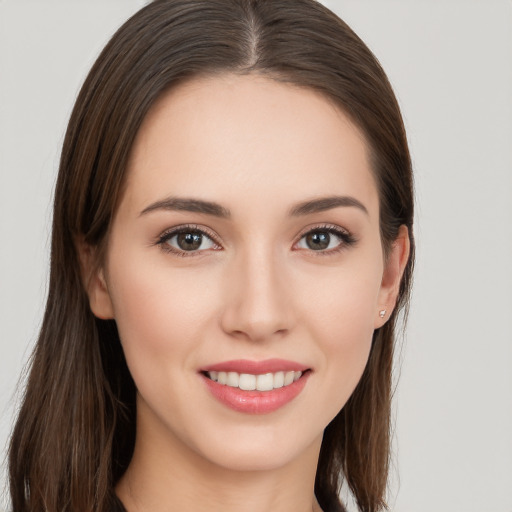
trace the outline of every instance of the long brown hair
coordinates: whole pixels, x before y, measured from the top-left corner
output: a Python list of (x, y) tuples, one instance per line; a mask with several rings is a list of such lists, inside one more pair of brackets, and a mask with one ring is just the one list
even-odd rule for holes
[(411, 164), (402, 118), (390, 84), (374, 55), (343, 21), (314, 0), (156, 0), (138, 12), (120, 28), (97, 59), (78, 96), (64, 141), (54, 203), (49, 291), (44, 319), (33, 357), (24, 398), (12, 436), (9, 455), (10, 485), (13, 512), (109, 512), (123, 509), (113, 489), (130, 462), (135, 438), (135, 388), (122, 352), (115, 322), (97, 319), (92, 315), (83, 283), (76, 243), (77, 238), (100, 249), (105, 246), (109, 229), (123, 185), (131, 146), (143, 119), (157, 98), (174, 85), (194, 77), (219, 73), (259, 74), (319, 91), (332, 100), (360, 127), (366, 138), (379, 191), (381, 235), (385, 254), (403, 224), (409, 228), (411, 256), (402, 279), (397, 307), (385, 326), (375, 331), (368, 365), (352, 397), (325, 430), (314, 490), (321, 507), (328, 512), (345, 510), (338, 497), (342, 478), (346, 480), (362, 512), (374, 512), (383, 508), (389, 461), (391, 380), (395, 323), (400, 309), (407, 305), (413, 267), (414, 243), (412, 235), (413, 205)]

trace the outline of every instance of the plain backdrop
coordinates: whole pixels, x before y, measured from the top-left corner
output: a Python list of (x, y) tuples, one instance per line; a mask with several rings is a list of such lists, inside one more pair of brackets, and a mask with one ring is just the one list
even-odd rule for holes
[[(389, 501), (393, 512), (512, 512), (512, 338), (510, 326), (512, 310), (512, 2), (504, 0), (325, 0), (362, 38), (380, 59), (397, 93), (408, 130), (416, 177), (417, 206), (416, 231), (418, 250), (414, 294), (408, 329), (397, 358), (398, 387), (395, 397), (395, 442)], [(0, 443), (2, 459), (17, 403), (16, 384), (33, 346), (42, 317), (47, 279), (52, 193), (65, 126), (77, 91), (94, 59), (113, 31), (145, 2), (137, 0), (0, 0)], [(5, 469), (0, 475), (0, 487), (5, 485)]]

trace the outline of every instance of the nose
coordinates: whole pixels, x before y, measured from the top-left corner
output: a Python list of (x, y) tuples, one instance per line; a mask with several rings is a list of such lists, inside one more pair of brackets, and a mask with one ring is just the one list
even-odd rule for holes
[(290, 284), (285, 270), (271, 250), (264, 254), (261, 250), (259, 254), (253, 253), (237, 259), (229, 269), (225, 291), (225, 299), (221, 316), (221, 327), (226, 333), (237, 338), (252, 341), (263, 341), (286, 335), (293, 327), (295, 323)]

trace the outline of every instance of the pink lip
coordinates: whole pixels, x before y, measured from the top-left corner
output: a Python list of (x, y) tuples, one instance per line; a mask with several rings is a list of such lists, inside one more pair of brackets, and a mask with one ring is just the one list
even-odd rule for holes
[(256, 375), (268, 373), (274, 373), (280, 371), (304, 371), (310, 368), (309, 367), (299, 363), (287, 360), (279, 359), (269, 359), (260, 361), (246, 360), (235, 360), (227, 361), (211, 365), (201, 368), (201, 372), (216, 371), (231, 371), (239, 373), (246, 373)]
[[(201, 369), (200, 375), (208, 389), (221, 403), (238, 412), (249, 414), (264, 414), (274, 412), (290, 402), (299, 395), (304, 388), (311, 373), (308, 367), (295, 362), (277, 359), (271, 359), (263, 361), (237, 360), (215, 364)], [(210, 379), (204, 374), (209, 371), (233, 371), (239, 373), (248, 373), (256, 375), (281, 371), (300, 371), (305, 372), (298, 380), (287, 386), (268, 391), (245, 391), (238, 388), (220, 384)]]

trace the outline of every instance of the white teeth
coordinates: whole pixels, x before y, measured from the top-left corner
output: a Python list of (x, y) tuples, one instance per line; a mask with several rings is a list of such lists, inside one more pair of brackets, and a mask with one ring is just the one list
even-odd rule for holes
[(294, 372), (292, 371), (288, 371), (290, 372), (286, 372), (284, 378), (284, 386), (290, 385), (293, 381), (294, 377)]
[(273, 389), (277, 389), (291, 384), (299, 379), (302, 375), (302, 371), (290, 371), (286, 372), (282, 371), (271, 373), (255, 375), (251, 374), (240, 374), (236, 372), (211, 371), (207, 373), (210, 379), (215, 381), (220, 384), (232, 387), (237, 387), (243, 390), (248, 390), (269, 391)]
[(241, 373), (240, 376), (240, 380), (238, 386), (239, 388), (244, 390), (245, 391), (251, 391), (256, 388), (256, 375), (252, 375), (249, 373)]
[(235, 372), (228, 372), (227, 377), (226, 385), (233, 387), (238, 387), (239, 385), (239, 374)]
[(274, 387), (274, 377), (272, 373), (268, 373), (266, 374), (258, 375), (256, 381), (256, 389), (260, 391), (268, 391), (273, 389)]
[(276, 372), (278, 373), (274, 374), (274, 388), (278, 388), (283, 387), (284, 383), (284, 372)]
[(247, 374), (240, 374), (239, 385), (238, 387), (243, 390), (255, 390), (256, 388), (256, 377), (255, 375)]

